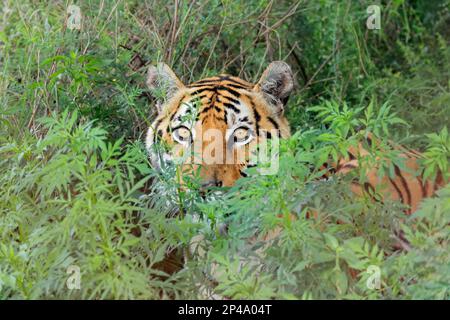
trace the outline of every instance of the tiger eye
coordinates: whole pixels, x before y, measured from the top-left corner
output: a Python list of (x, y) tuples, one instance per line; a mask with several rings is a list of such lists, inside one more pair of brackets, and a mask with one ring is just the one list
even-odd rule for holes
[(186, 128), (182, 127), (184, 128), (179, 128), (177, 131), (178, 136), (182, 139), (184, 140), (188, 140), (190, 136), (190, 131)]
[(245, 128), (237, 128), (234, 133), (235, 141), (240, 142), (245, 141), (248, 137), (248, 132), (249, 130)]
[(173, 136), (174, 140), (180, 143), (183, 143), (190, 142), (191, 138), (191, 132), (187, 127), (181, 126), (173, 131)]

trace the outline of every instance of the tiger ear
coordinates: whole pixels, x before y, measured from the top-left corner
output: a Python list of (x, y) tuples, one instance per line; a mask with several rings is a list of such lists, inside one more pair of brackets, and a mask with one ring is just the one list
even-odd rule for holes
[(254, 90), (262, 93), (264, 97), (270, 104), (276, 108), (275, 112), (282, 112), (284, 107), (294, 87), (294, 80), (292, 71), (289, 65), (282, 61), (276, 61), (269, 64), (269, 65), (263, 73), (258, 83), (255, 85)]
[(146, 83), (148, 87), (151, 91), (153, 95), (157, 100), (157, 104), (158, 112), (160, 112), (163, 104), (172, 98), (180, 89), (184, 88), (183, 84), (178, 78), (168, 65), (164, 63), (159, 63), (155, 66), (150, 66), (147, 73), (147, 78)]

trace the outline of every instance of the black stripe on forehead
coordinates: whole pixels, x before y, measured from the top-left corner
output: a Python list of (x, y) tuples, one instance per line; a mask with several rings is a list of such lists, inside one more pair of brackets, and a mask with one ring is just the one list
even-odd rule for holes
[[(215, 107), (217, 97), (217, 93), (214, 89), (214, 91), (211, 97), (208, 102), (208, 105), (207, 105), (200, 110), (199, 114), (203, 114), (208, 112), (210, 110)], [(205, 118), (202, 120), (202, 124), (204, 122)]]
[(209, 82), (205, 82), (198, 84), (192, 84), (187, 86), (188, 88), (211, 87), (211, 90), (214, 87), (219, 85), (219, 82), (217, 81), (207, 81)]
[(214, 105), (212, 104), (204, 108), (200, 111), (200, 114), (202, 114), (206, 113), (214, 107)]
[(236, 98), (238, 98), (242, 95), (240, 93), (226, 86), (221, 85), (214, 88), (218, 91), (225, 91), (227, 92)]
[(239, 84), (232, 83), (228, 83), (226, 84), (225, 85), (225, 86), (238, 89), (247, 90), (248, 88), (243, 86)]
[(239, 84), (234, 83), (230, 83), (212, 82), (207, 82), (197, 85), (188, 85), (189, 88), (197, 88), (208, 87), (212, 90), (214, 90), (214, 87), (226, 87), (232, 89), (248, 90), (249, 88)]
[(195, 96), (200, 94), (206, 91), (208, 92), (213, 91), (215, 91), (215, 88), (210, 86), (206, 86), (208, 87), (204, 87), (197, 89), (189, 94), (193, 95), (191, 96)]
[(224, 75), (220, 77), (221, 80), (225, 80), (227, 81), (234, 82), (234, 83), (249, 89), (251, 88), (251, 85), (240, 81), (227, 75)]
[(230, 109), (236, 113), (238, 114), (242, 111), (239, 109), (238, 108), (238, 107), (233, 104), (224, 102), (223, 105), (228, 109)]
[(229, 85), (233, 85), (238, 86), (244, 89), (250, 89), (254, 86), (253, 85), (246, 82), (237, 78), (229, 76), (230, 75), (222, 75), (219, 77), (213, 77), (199, 80), (188, 85), (186, 86), (189, 87), (195, 87), (208, 84), (216, 84), (220, 82), (224, 82), (227, 81), (233, 83), (231, 84), (226, 84)]
[(193, 83), (189, 85), (187, 86), (189, 87), (193, 87), (201, 85), (207, 83), (214, 83), (219, 81), (222, 79), (219, 77), (215, 77), (213, 78), (209, 78), (200, 80)]
[[(231, 97), (225, 96), (221, 95), (223, 96), (217, 97), (216, 101), (218, 102), (227, 102), (232, 103), (236, 105), (239, 105), (240, 103), (240, 101)], [(225, 98), (227, 100), (225, 101), (221, 98)]]
[(226, 124), (227, 124), (227, 122), (225, 118), (223, 117), (221, 117), (217, 115), (214, 116), (216, 120), (223, 122)]

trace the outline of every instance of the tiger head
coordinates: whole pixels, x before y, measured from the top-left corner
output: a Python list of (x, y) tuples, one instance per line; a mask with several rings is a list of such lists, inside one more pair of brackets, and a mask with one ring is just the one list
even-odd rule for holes
[(249, 165), (251, 155), (263, 141), (266, 142), (274, 137), (285, 138), (290, 135), (289, 125), (284, 115), (284, 107), (293, 88), (294, 83), (292, 71), (286, 63), (278, 61), (270, 64), (255, 85), (230, 75), (221, 75), (203, 79), (187, 85), (183, 84), (169, 67), (162, 63), (149, 68), (147, 76), (147, 85), (156, 97), (157, 116), (149, 128), (146, 137), (146, 146), (153, 166), (159, 168), (167, 162), (177, 161), (185, 173), (198, 175), (202, 187), (219, 186), (232, 186), (236, 180), (245, 175), (244, 169)]

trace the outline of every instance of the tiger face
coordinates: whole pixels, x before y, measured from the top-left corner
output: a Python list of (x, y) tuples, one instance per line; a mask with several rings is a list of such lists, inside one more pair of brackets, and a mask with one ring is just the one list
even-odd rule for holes
[(152, 165), (156, 168), (161, 168), (165, 163), (177, 161), (185, 174), (196, 174), (200, 179), (201, 187), (220, 186), (231, 186), (241, 177), (246, 175), (244, 171), (251, 162), (251, 157), (261, 143), (275, 138), (287, 138), (290, 134), (289, 126), (284, 114), (284, 107), (291, 92), (294, 84), (292, 71), (286, 63), (279, 61), (271, 63), (261, 76), (259, 82), (255, 85), (233, 76), (223, 75), (203, 79), (188, 85), (183, 84), (167, 65), (161, 63), (148, 69), (147, 84), (151, 91), (159, 98), (156, 104), (157, 110), (157, 117), (149, 128), (146, 137), (146, 145)]

